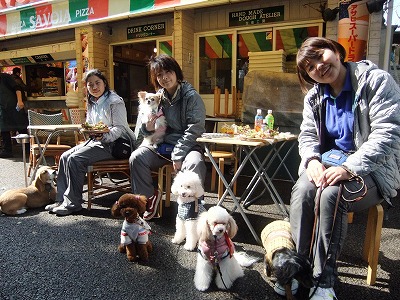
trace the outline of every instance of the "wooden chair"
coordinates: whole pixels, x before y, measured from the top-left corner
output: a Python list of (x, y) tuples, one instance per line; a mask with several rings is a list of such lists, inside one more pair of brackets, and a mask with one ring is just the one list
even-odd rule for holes
[[(91, 209), (92, 202), (95, 197), (104, 194), (117, 191), (125, 193), (131, 193), (130, 172), (128, 159), (122, 160), (108, 160), (100, 161), (88, 166), (87, 173), (87, 185), (88, 199), (87, 210)], [(171, 164), (167, 164), (157, 170), (159, 171), (154, 173), (158, 178), (158, 188), (161, 192), (165, 192), (165, 207), (170, 207), (171, 185), (173, 168)], [(162, 218), (163, 207), (162, 198), (159, 204), (158, 216)], [(118, 174), (116, 173), (122, 174), (123, 178), (121, 179), (113, 179), (111, 174)]]
[[(97, 196), (115, 191), (127, 193), (131, 192), (129, 161), (128, 159), (119, 160), (115, 159), (116, 160), (109, 160), (99, 161), (92, 164), (88, 166), (87, 171), (87, 184), (88, 200), (87, 209), (90, 210), (91, 208), (92, 200)], [(123, 179), (114, 180), (111, 176), (111, 174), (117, 174), (115, 173), (123, 174)]]
[[(236, 174), (237, 168), (237, 158), (235, 152), (224, 151), (218, 150), (213, 150), (215, 151), (211, 151), (211, 154), (214, 159), (214, 160), (218, 161), (218, 166), (222, 173), (224, 173), (225, 168), (224, 168), (226, 160), (230, 161), (234, 166), (234, 171)], [(216, 170), (212, 165), (211, 184), (210, 191), (215, 191), (216, 174)], [(224, 191), (224, 185), (221, 179), (219, 177), (218, 182), (218, 196), (219, 200), (221, 198)], [(232, 189), (234, 194), (236, 194), (237, 183), (235, 180), (235, 182)], [(205, 153), (206, 158), (207, 157), (207, 153)]]
[[(38, 113), (32, 110), (28, 110), (28, 115), (29, 125), (59, 125), (63, 124), (62, 113), (50, 114), (46, 114)], [(58, 167), (59, 157), (60, 159), (61, 154), (70, 149), (71, 149), (71, 145), (61, 144), (61, 136), (57, 134), (55, 143), (49, 143), (45, 152), (44, 157), (53, 157), (54, 159), (55, 167)], [(37, 161), (40, 156), (39, 146), (33, 136), (31, 132), (28, 133), (32, 136), (30, 140), (30, 150), (29, 163), (28, 176), (30, 176), (30, 171), (36, 167)], [(48, 137), (49, 133), (45, 131), (37, 131), (37, 136), (44, 141), (40, 141), (40, 147), (43, 148), (45, 141)]]
[[(381, 204), (377, 204), (377, 205), (370, 207), (368, 213), (368, 217), (366, 230), (366, 234), (363, 247), (363, 251), (362, 256), (364, 261), (368, 262), (367, 283), (369, 285), (374, 285), (376, 280), (378, 262), (380, 245), (382, 227), (383, 223), (384, 210)], [(353, 213), (349, 213), (349, 223), (351, 223), (353, 219)]]
[[(174, 170), (172, 164), (166, 164), (158, 170), (157, 174), (156, 174), (158, 178), (158, 190), (164, 193), (165, 193), (165, 207), (170, 207), (171, 190), (172, 180), (172, 175)], [(163, 208), (163, 197), (162, 197), (159, 204), (158, 212), (157, 216), (162, 218)]]

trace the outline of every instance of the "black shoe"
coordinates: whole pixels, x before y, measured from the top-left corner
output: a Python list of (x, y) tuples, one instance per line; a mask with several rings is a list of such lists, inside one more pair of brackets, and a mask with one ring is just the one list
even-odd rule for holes
[(11, 151), (2, 150), (0, 153), (0, 158), (9, 158), (13, 157), (13, 155)]

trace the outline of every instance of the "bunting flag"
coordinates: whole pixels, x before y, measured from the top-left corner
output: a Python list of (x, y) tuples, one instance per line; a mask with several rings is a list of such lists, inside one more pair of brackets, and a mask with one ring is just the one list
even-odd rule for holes
[(245, 58), (249, 57), (248, 52), (253, 52), (272, 51), (272, 39), (267, 39), (267, 32), (258, 32), (242, 34), (238, 34), (238, 58)]
[(49, 28), (55, 28), (66, 25), (113, 17), (120, 15), (125, 15), (154, 10), (191, 4), (199, 2), (204, 2), (208, 0), (119, 0), (117, 5), (111, 0), (67, 0), (54, 3), (43, 2), (36, 3), (33, 1), (29, 4), (16, 10), (17, 9), (0, 12), (0, 36), (5, 35), (9, 35)]
[(318, 36), (319, 30), (319, 26), (309, 26), (311, 27), (306, 27), (294, 28), (288, 29), (276, 30), (276, 50), (281, 50), (281, 49), (285, 50), (286, 54), (296, 54), (301, 45), (303, 41), (309, 37), (314, 37)]
[(232, 34), (225, 35), (209, 36), (200, 38), (200, 56), (204, 57), (213, 58), (232, 58)]
[(163, 41), (159, 43), (159, 48), (160, 54), (165, 54), (171, 56), (172, 56), (172, 41)]

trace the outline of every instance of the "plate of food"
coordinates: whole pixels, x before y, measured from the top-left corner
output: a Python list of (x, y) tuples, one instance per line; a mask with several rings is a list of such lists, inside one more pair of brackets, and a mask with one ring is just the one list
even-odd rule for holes
[(92, 134), (97, 134), (106, 133), (110, 131), (107, 125), (101, 121), (98, 123), (94, 124), (90, 124), (87, 122), (83, 123), (82, 126), (82, 132)]

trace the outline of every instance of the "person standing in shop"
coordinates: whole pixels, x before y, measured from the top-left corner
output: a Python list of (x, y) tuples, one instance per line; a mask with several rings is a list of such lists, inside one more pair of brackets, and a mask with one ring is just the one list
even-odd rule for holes
[(9, 158), (13, 156), (12, 149), (11, 131), (17, 131), (20, 133), (26, 133), (28, 122), (27, 118), (24, 119), (21, 115), (24, 110), (23, 93), (22, 89), (14, 79), (12, 75), (2, 72), (0, 75), (0, 125), (2, 141), (2, 149), (0, 152), (0, 158)]

